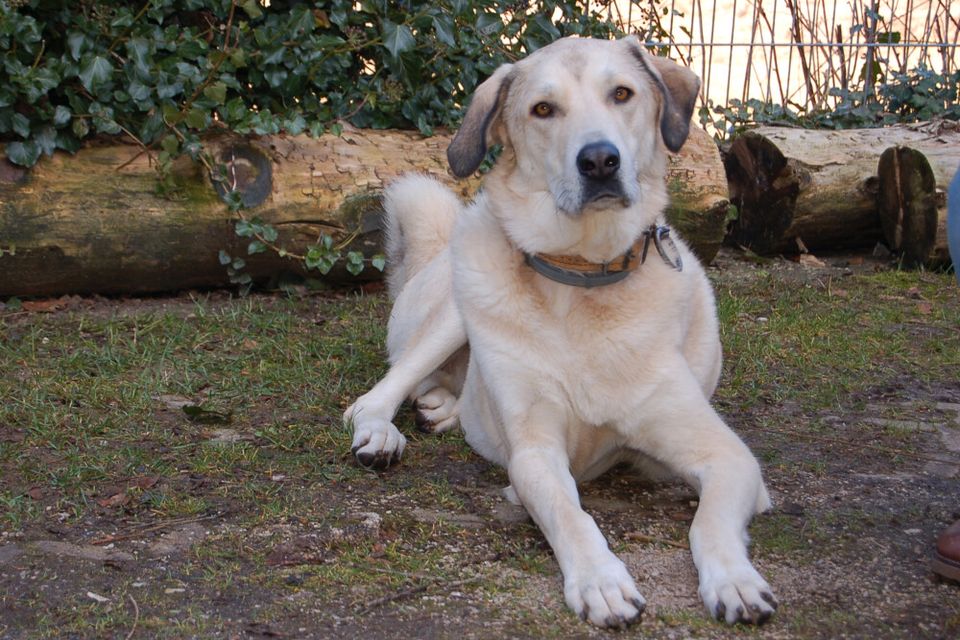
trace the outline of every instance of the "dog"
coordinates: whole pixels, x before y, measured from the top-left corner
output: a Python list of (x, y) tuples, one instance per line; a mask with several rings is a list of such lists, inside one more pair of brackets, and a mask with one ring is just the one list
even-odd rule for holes
[(710, 615), (730, 623), (765, 623), (777, 606), (770, 588), (748, 560), (746, 526), (754, 514), (771, 506), (758, 463), (741, 439), (730, 430), (709, 403), (721, 371), (721, 350), (714, 298), (704, 271), (688, 247), (665, 226), (667, 152), (678, 152), (687, 137), (700, 79), (683, 67), (646, 53), (635, 37), (618, 40), (561, 39), (497, 70), (477, 88), (446, 156), (457, 178), (475, 173), (494, 144), (502, 150), (475, 200), (466, 207), (441, 183), (420, 175), (404, 176), (386, 190), (388, 288), (394, 303), (388, 326), (389, 370), (377, 384), (344, 412), (345, 423), (353, 428), (352, 450), (360, 464), (381, 469), (401, 458), (406, 439), (391, 422), (405, 398), (415, 403), (419, 428), (440, 432), (460, 425), (469, 444), (482, 456), (506, 468), (510, 482), (504, 495), (524, 506), (550, 543), (562, 571), (566, 604), (580, 617), (600, 627), (624, 627), (639, 619), (646, 603), (622, 561), (613, 554), (595, 522), (581, 507), (576, 485), (626, 461), (685, 480), (701, 497), (688, 537), (699, 576), (699, 593)]

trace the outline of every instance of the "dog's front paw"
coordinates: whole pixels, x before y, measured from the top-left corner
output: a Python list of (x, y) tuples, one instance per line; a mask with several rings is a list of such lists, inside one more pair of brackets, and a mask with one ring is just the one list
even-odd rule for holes
[(599, 627), (624, 628), (639, 620), (646, 605), (645, 600), (638, 590), (627, 569), (619, 559), (613, 557), (609, 560), (580, 575), (571, 575), (565, 578), (564, 590), (566, 603), (579, 617)]
[(459, 418), (459, 411), (456, 397), (448, 390), (439, 386), (418, 397), (415, 402), (416, 411), (415, 422), (419, 430), (428, 433), (439, 433), (447, 431), (456, 426)]
[(354, 436), (351, 450), (360, 464), (373, 469), (381, 470), (400, 460), (406, 444), (406, 439), (392, 423), (386, 420), (368, 420), (354, 424)]
[(739, 623), (760, 625), (766, 622), (773, 614), (777, 607), (777, 602), (770, 587), (751, 565), (729, 572), (719, 572), (701, 581), (700, 594), (707, 609), (713, 617), (729, 624)]

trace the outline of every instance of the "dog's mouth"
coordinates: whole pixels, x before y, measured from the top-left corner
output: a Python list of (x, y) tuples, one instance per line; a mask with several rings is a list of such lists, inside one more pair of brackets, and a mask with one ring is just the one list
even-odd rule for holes
[(630, 199), (624, 191), (618, 180), (614, 184), (604, 185), (599, 185), (589, 184), (584, 185), (583, 193), (580, 205), (580, 211), (591, 209), (604, 209), (627, 208), (632, 204)]

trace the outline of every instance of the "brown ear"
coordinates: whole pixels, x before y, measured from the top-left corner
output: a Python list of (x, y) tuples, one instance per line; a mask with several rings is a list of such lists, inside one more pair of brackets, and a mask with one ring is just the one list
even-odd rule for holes
[(645, 72), (651, 77), (663, 96), (663, 107), (660, 117), (660, 129), (665, 144), (670, 151), (678, 152), (683, 145), (687, 137), (700, 86), (700, 80), (693, 72), (669, 59), (650, 55), (643, 48), (637, 39), (630, 37), (632, 52)]
[(501, 66), (485, 81), (479, 85), (475, 91), (461, 126), (447, 150), (447, 157), (453, 174), (460, 178), (468, 177), (478, 169), (491, 145), (504, 142), (498, 139), (495, 126), (510, 83), (510, 75), (513, 65), (507, 64)]

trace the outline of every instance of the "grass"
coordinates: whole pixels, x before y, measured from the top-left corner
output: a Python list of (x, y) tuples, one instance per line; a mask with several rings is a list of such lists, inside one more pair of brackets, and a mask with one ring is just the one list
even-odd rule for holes
[[(530, 575), (558, 589), (556, 563), (534, 525), (496, 523), (470, 530), (444, 518), (426, 524), (412, 515), (416, 507), (444, 513), (487, 513), (506, 477), (473, 455), (460, 435), (424, 436), (414, 431), (410, 414), (401, 411), (398, 425), (410, 439), (404, 465), (381, 476), (356, 467), (349, 454), (350, 435), (339, 422), (343, 409), (385, 372), (383, 345), (387, 305), (383, 296), (349, 295), (299, 298), (213, 295), (186, 299), (93, 302), (53, 314), (0, 313), (0, 525), (0, 542), (60, 537), (83, 545), (95, 537), (180, 518), (204, 518), (210, 534), (182, 557), (142, 569), (143, 576), (101, 567), (83, 574), (51, 574), (46, 578), (64, 591), (58, 599), (9, 575), (2, 584), (23, 589), (24, 632), (31, 637), (124, 637), (134, 624), (147, 637), (223, 637), (245, 633), (240, 620), (268, 621), (288, 630), (349, 616), (384, 595), (426, 583), (426, 595), (443, 594), (443, 584), (478, 575), (477, 580), (458, 588), (478, 615), (500, 621), (499, 632), (564, 637), (584, 631), (562, 608), (544, 608), (526, 590)], [(888, 271), (830, 282), (793, 282), (772, 270), (756, 269), (741, 281), (715, 275), (727, 359), (717, 402), (754, 440), (768, 428), (782, 427), (783, 406), (810, 435), (833, 433), (824, 416), (839, 412), (850, 421), (849, 436), (868, 433), (858, 417), (876, 399), (910, 399), (911, 387), (945, 385), (945, 372), (960, 371), (960, 301), (948, 275)], [(818, 557), (833, 522), (818, 516), (805, 523), (785, 514), (760, 517), (753, 526), (754, 547), (769, 557)], [(785, 436), (769, 437), (755, 450), (772, 475), (827, 481), (843, 461), (841, 450), (784, 447)], [(388, 631), (416, 635), (423, 618), (439, 615), (416, 595), (379, 606), (406, 621)], [(706, 637), (719, 628), (696, 611), (662, 609), (662, 624)], [(914, 452), (922, 443), (915, 431), (892, 424), (868, 432), (873, 440)], [(276, 565), (270, 553), (297, 539), (314, 555), (302, 564)], [(356, 514), (373, 511), (384, 519), (376, 536), (357, 529)], [(186, 402), (219, 414), (193, 421), (179, 407)], [(87, 588), (112, 598), (108, 607), (83, 596)], [(517, 596), (525, 603), (512, 613), (499, 604)], [(166, 594), (164, 588), (183, 583), (188, 595)], [(16, 620), (0, 613), (0, 634)], [(884, 418), (900, 419), (899, 410), (889, 403)], [(149, 487), (136, 484), (144, 476), (158, 479)], [(468, 486), (462, 467), (471, 464)], [(138, 619), (128, 596), (137, 600)]]

